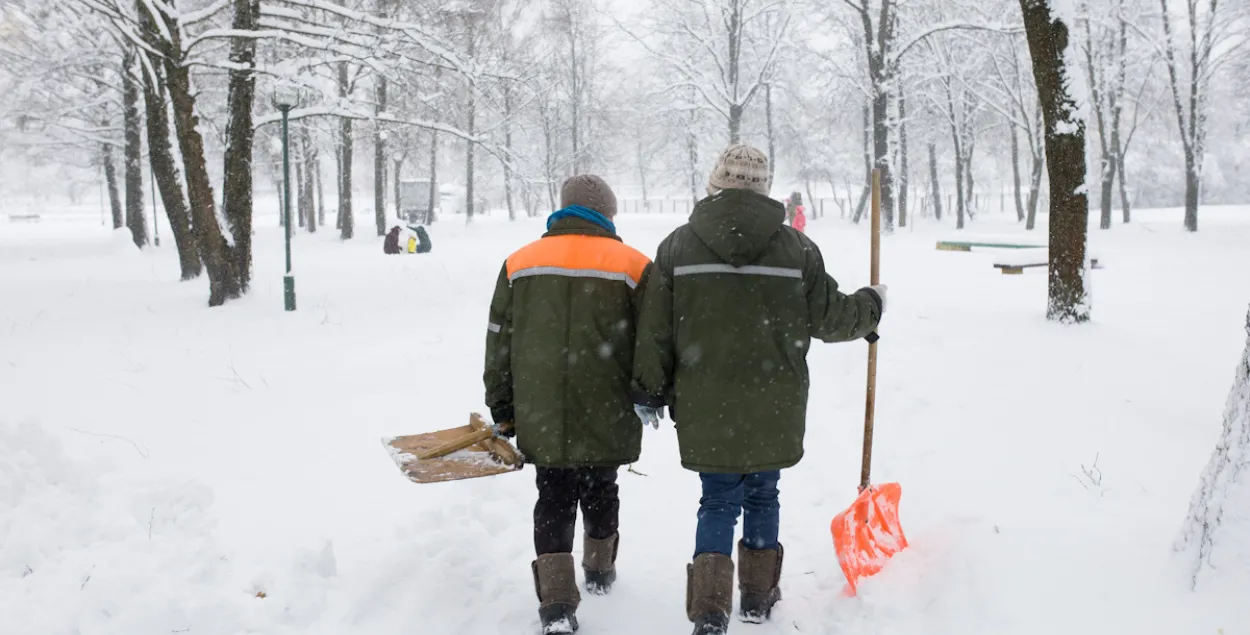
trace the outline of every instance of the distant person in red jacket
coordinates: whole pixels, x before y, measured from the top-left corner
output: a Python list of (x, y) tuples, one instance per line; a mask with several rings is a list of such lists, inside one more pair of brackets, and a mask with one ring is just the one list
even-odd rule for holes
[(804, 208), (801, 204), (796, 206), (794, 216), (792, 222), (792, 227), (799, 232), (805, 232), (806, 220)]

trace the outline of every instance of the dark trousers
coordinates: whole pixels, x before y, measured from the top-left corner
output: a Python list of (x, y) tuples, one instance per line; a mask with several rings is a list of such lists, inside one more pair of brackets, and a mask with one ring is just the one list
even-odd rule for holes
[(609, 538), (617, 532), (619, 524), (619, 503), (616, 467), (602, 468), (578, 468), (566, 469), (537, 467), (538, 498), (534, 512), (534, 542), (537, 555), (573, 552), (578, 507), (581, 507), (585, 531), (592, 539), (601, 540)]
[(748, 549), (764, 550), (777, 549), (779, 531), (779, 489), (780, 470), (747, 474), (701, 474), (702, 490), (696, 535), (695, 555), (710, 552), (732, 556), (735, 528), (739, 515), (744, 516), (743, 542)]

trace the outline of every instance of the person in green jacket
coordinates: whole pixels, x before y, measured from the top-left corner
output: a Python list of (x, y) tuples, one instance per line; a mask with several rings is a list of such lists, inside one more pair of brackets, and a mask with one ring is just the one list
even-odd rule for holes
[(570, 178), (562, 185), (561, 208), (549, 216), (545, 235), (509, 256), (499, 274), (489, 314), (484, 377), (486, 400), (498, 431), (505, 436), (514, 433), (527, 462), (536, 466), (538, 497), (534, 512), (534, 541), (537, 557), (532, 566), (544, 634), (571, 633), (578, 628), (576, 612), (580, 600), (572, 552), (579, 503), (584, 526), (582, 567), (589, 593), (606, 594), (616, 578), (615, 562), (619, 545), (618, 467), (639, 459), (642, 427), (634, 411), (630, 390), (637, 314), (652, 264), (649, 258), (622, 242), (615, 230), (616, 199), (610, 187), (598, 176), (582, 175)]
[(687, 566), (687, 612), (697, 635), (726, 632), (732, 607), (734, 527), (743, 514), (743, 539), (738, 544), (739, 618), (748, 622), (764, 622), (780, 597), (779, 582), (784, 552), (779, 540), (779, 473), (802, 459), (809, 383), (806, 358), (812, 338), (827, 342), (853, 341), (873, 334), (884, 310), (886, 290), (883, 285), (845, 294), (826, 272), (820, 249), (805, 235), (786, 225), (785, 205), (770, 198), (768, 160), (763, 151), (737, 144), (722, 153), (707, 182), (709, 196), (696, 204), (688, 223), (675, 230), (660, 244), (644, 296), (634, 359), (635, 412), (645, 424), (657, 425), (664, 405), (676, 424), (683, 467), (701, 474), (702, 488), (693, 562)]

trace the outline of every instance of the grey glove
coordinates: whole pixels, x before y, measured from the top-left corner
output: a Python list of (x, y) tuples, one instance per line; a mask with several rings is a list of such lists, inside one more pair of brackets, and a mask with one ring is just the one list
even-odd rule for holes
[(635, 404), (634, 409), (636, 414), (644, 426), (649, 425), (655, 429), (659, 429), (659, 420), (662, 416), (662, 408), (657, 408)]

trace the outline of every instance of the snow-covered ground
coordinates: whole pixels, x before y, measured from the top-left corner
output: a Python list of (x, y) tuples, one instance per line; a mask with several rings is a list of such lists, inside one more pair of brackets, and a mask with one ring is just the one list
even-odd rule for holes
[[(298, 311), (282, 311), (281, 233), (270, 215), (258, 219), (254, 289), (245, 299), (210, 311), (205, 280), (180, 283), (172, 241), (164, 225), (165, 247), (142, 254), (92, 216), (50, 213), (39, 224), (0, 223), (0, 632), (6, 635), (309, 634), (530, 634), (538, 629), (530, 568), (533, 471), (439, 485), (415, 485), (401, 476), (381, 444), (384, 437), (463, 424), (471, 410), (482, 412), (481, 368), (488, 300), (502, 258), (541, 232), (541, 219), (439, 222), (430, 255), (387, 257), (362, 213), (356, 240), (343, 245), (331, 231), (295, 237)], [(912, 546), (848, 598), (831, 546), (828, 522), (854, 497), (859, 467), (865, 368), (865, 345), (815, 346), (806, 459), (782, 478), (783, 599), (768, 626), (733, 624), (734, 633), (971, 635), (1156, 633), (1161, 635), (1250, 634), (1250, 605), (1243, 587), (1214, 583), (1189, 591), (1186, 565), (1171, 551), (1193, 490), (1219, 434), (1223, 406), (1242, 346), (1250, 280), (1250, 208), (1204, 208), (1200, 234), (1183, 233), (1180, 210), (1138, 211), (1133, 225), (1090, 233), (1102, 268), (1092, 272), (1093, 322), (1076, 328), (1047, 323), (1044, 268), (1009, 277), (992, 268), (996, 253), (936, 251), (934, 241), (957, 233), (928, 221), (884, 239), (882, 278), (892, 290), (880, 348), (875, 480), (903, 483), (902, 520)], [(587, 634), (685, 633), (684, 568), (692, 549), (699, 481), (678, 465), (675, 434), (668, 425), (645, 434), (643, 459), (623, 476), (621, 580), (610, 598), (585, 596), (579, 616)], [(851, 289), (867, 283), (867, 228), (829, 219), (808, 222), (834, 276)], [(621, 216), (617, 225), (627, 241), (649, 252), (684, 215)], [(964, 234), (1033, 239), (1005, 215), (979, 218)]]

